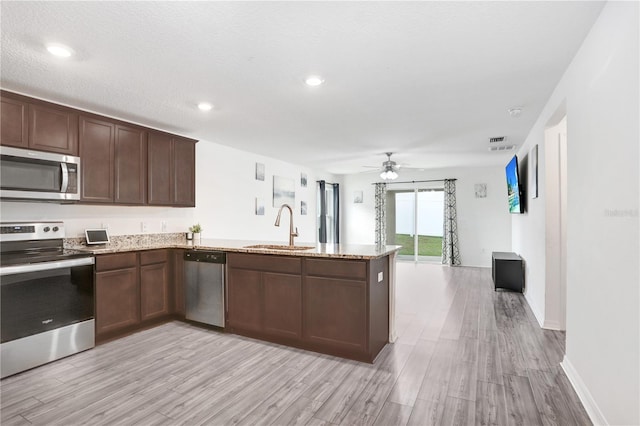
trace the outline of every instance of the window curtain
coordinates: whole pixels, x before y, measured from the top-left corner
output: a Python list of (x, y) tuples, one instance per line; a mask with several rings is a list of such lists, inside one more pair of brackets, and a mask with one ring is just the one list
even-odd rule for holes
[[(332, 184), (322, 180), (318, 182), (318, 198), (319, 204), (318, 227), (318, 243), (330, 243), (339, 244), (340, 240), (339, 201), (339, 184)], [(328, 191), (331, 197), (330, 203), (328, 197)], [(328, 211), (330, 207), (331, 212)], [(327, 187), (331, 189), (329, 191)]]
[(318, 182), (318, 190), (319, 206), (320, 210), (319, 215), (319, 230), (318, 241), (321, 243), (327, 243), (327, 223), (326, 188), (326, 182), (323, 180)]
[(386, 201), (387, 183), (375, 183), (375, 241), (376, 245), (386, 245)]
[(461, 264), (458, 245), (457, 222), (456, 194), (455, 179), (448, 179), (444, 181), (444, 221), (442, 247), (442, 264), (446, 264), (450, 266), (456, 266)]

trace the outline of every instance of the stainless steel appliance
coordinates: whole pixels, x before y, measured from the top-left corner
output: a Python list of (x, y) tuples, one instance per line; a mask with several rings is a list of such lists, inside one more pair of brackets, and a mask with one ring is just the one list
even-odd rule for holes
[(185, 265), (184, 269), (185, 279), (186, 319), (220, 327), (225, 327), (225, 272), (226, 256), (224, 252), (197, 250), (191, 250), (184, 253)]
[(80, 157), (9, 147), (0, 145), (0, 197), (8, 199), (44, 200), (62, 202), (80, 200)]
[(63, 222), (41, 222), (37, 223), (0, 223), (0, 338), (0, 374), (2, 378), (87, 349), (95, 347), (94, 316), (94, 291), (93, 270), (94, 258), (91, 254), (63, 249), (64, 227)]

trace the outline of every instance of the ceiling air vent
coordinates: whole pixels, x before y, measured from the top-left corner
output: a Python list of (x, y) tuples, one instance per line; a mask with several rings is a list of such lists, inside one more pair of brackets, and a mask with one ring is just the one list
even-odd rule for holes
[(490, 143), (502, 143), (506, 141), (506, 137), (502, 136), (504, 137), (491, 137), (489, 140)]
[(503, 145), (501, 146), (491, 146), (489, 147), (489, 151), (496, 151), (494, 152), (503, 151), (510, 151), (514, 149), (515, 149), (516, 145)]

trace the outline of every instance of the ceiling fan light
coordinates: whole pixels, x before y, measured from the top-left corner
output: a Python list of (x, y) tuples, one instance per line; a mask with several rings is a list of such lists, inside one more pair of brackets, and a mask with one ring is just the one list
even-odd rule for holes
[(380, 177), (384, 180), (392, 180), (397, 179), (398, 175), (391, 167), (387, 167), (385, 170), (380, 173)]

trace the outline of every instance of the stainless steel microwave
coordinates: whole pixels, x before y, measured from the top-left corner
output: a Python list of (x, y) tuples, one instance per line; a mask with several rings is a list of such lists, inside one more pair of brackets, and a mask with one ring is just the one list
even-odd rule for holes
[(66, 202), (80, 200), (80, 158), (75, 156), (30, 150), (10, 147), (0, 146), (0, 197), (6, 199), (40, 200)]

